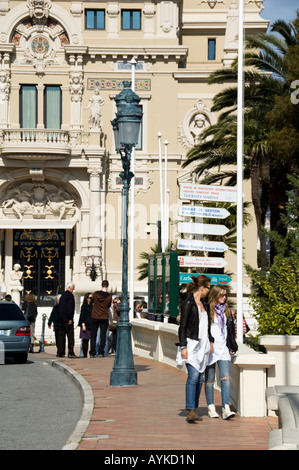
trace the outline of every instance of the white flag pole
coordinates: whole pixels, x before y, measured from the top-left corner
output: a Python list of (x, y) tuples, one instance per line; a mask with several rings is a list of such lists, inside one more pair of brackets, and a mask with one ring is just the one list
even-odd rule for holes
[(239, 22), (238, 45), (238, 80), (237, 113), (237, 338), (238, 342), (243, 342), (243, 147), (244, 149), (243, 140), (243, 98), (244, 87), (243, 68), (243, 38), (244, 34), (243, 30), (244, 12), (244, 0), (239, 0)]
[(168, 189), (168, 180), (167, 176), (168, 166), (168, 143), (169, 143), (166, 139), (164, 143), (165, 147), (165, 159), (164, 164), (165, 162), (164, 179), (164, 199), (165, 215), (164, 213), (165, 226), (164, 231), (165, 241), (164, 245), (165, 249), (166, 249), (169, 243), (169, 216)]
[(160, 205), (161, 225), (161, 241), (162, 251), (164, 254), (165, 250), (165, 233), (164, 229), (165, 225), (164, 218), (164, 210), (163, 189), (163, 184), (162, 163), (162, 156), (161, 143), (161, 139), (162, 135), (159, 131), (157, 135), (158, 137), (159, 161), (159, 168), (160, 188)]

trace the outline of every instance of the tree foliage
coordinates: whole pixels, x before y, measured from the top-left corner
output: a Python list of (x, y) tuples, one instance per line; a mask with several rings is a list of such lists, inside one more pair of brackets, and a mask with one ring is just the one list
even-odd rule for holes
[(272, 265), (267, 273), (247, 267), (247, 271), (251, 278), (252, 284), (252, 292), (250, 297), (250, 301), (255, 311), (253, 315), (258, 321), (258, 329), (261, 334), (299, 335), (299, 221), (299, 177), (288, 176), (294, 190), (288, 193), (289, 200), (287, 206), (287, 214), (283, 218), (283, 222), (287, 230), (285, 238), (275, 231), (269, 232), (269, 237), (275, 242), (277, 249), (277, 254)]

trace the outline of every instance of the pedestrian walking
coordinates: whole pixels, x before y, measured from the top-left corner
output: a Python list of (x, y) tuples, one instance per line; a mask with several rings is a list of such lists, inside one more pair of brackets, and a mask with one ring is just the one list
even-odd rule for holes
[(202, 418), (196, 414), (195, 410), (198, 407), (200, 394), (204, 377), (204, 373), (212, 347), (213, 339), (210, 333), (210, 323), (204, 298), (208, 295), (210, 287), (210, 278), (204, 275), (196, 277), (192, 277), (192, 282), (186, 287), (189, 294), (181, 306), (181, 314), (179, 330), (179, 347), (177, 357), (177, 363), (182, 364), (185, 362), (188, 374), (186, 385), (186, 398), (187, 421), (191, 423), (202, 420)]
[[(50, 316), (48, 320), (48, 328), (52, 328), (51, 327), (53, 323), (54, 335), (55, 333), (55, 339), (57, 351), (57, 357), (58, 355), (58, 341), (59, 321), (59, 302), (61, 295), (60, 293), (56, 298), (56, 303), (53, 308), (51, 312)], [(64, 349), (62, 352), (64, 356), (65, 354), (65, 342), (64, 344)]]
[(96, 343), (97, 331), (100, 326), (100, 333), (99, 356), (104, 358), (104, 351), (106, 340), (106, 335), (108, 327), (109, 321), (109, 310), (111, 306), (112, 300), (112, 295), (108, 292), (109, 284), (108, 280), (103, 280), (101, 285), (101, 289), (93, 293), (93, 305), (91, 317), (91, 345), (90, 356), (95, 358), (96, 354)]
[(35, 295), (32, 293), (25, 295), (25, 300), (22, 304), (21, 309), (25, 317), (29, 323), (30, 325), (30, 332), (31, 342), (29, 350), (30, 353), (34, 353), (35, 328), (36, 319), (38, 314), (36, 303)]
[(66, 336), (68, 343), (68, 357), (73, 358), (77, 357), (74, 352), (74, 324), (75, 302), (73, 292), (75, 288), (75, 284), (71, 282), (66, 285), (66, 290), (61, 296), (59, 303), (59, 321), (58, 344), (58, 356), (62, 358), (65, 354), (64, 349)]
[(86, 293), (84, 296), (83, 303), (81, 307), (79, 320), (78, 325), (80, 328), (80, 338), (82, 341), (82, 345), (83, 357), (86, 358), (88, 354), (88, 347), (91, 335), (91, 317), (93, 301), (93, 297), (92, 293)]
[(115, 297), (112, 302), (112, 307), (110, 308), (109, 317), (109, 328), (110, 332), (109, 339), (109, 346), (108, 353), (113, 355), (116, 351), (117, 339), (117, 325), (120, 319), (120, 312), (121, 298), (119, 297)]
[(215, 409), (214, 400), (215, 367), (217, 363), (219, 371), (221, 387), (222, 409), (222, 415), (223, 419), (228, 419), (234, 417), (235, 413), (230, 410), (229, 402), (230, 398), (230, 369), (231, 357), (238, 350), (238, 346), (235, 340), (235, 330), (233, 317), (227, 303), (227, 291), (224, 286), (214, 285), (210, 292), (208, 301), (209, 315), (211, 323), (211, 333), (214, 339), (213, 350), (209, 358), (205, 374), (205, 391), (208, 408), (208, 415), (212, 418), (216, 418), (219, 416)]

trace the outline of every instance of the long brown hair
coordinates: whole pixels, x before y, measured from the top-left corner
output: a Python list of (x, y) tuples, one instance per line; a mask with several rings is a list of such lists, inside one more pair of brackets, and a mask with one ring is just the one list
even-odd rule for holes
[(210, 278), (204, 275), (199, 275), (201, 276), (193, 276), (192, 278), (192, 282), (187, 285), (187, 290), (189, 293), (193, 293), (197, 291), (200, 287), (207, 287), (209, 286), (211, 281)]
[[(227, 290), (224, 286), (218, 285), (214, 285), (210, 291), (208, 299), (208, 303), (210, 308), (210, 317), (212, 322), (214, 322), (215, 314), (216, 314), (215, 309), (215, 307), (218, 303), (220, 294), (223, 289), (227, 294)], [(226, 300), (225, 307), (225, 314), (227, 319), (230, 315), (230, 309), (229, 309), (227, 301)]]
[(35, 295), (32, 293), (30, 293), (25, 296), (25, 300), (28, 302), (35, 303)]

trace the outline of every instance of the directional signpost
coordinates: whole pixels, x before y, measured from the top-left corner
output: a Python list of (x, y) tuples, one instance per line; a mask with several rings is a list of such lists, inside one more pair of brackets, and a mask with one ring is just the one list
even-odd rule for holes
[(179, 239), (177, 243), (177, 248), (182, 250), (195, 251), (200, 251), (223, 252), (229, 247), (223, 242), (210, 241), (202, 240), (197, 240), (193, 239), (189, 240), (185, 239)]
[(187, 222), (179, 222), (178, 225), (178, 231), (182, 233), (196, 234), (217, 235), (224, 235), (230, 230), (225, 226), (223, 225), (211, 224), (191, 223)]
[(179, 263), (180, 267), (195, 267), (216, 268), (223, 268), (228, 263), (223, 259), (225, 258), (213, 257), (207, 257), (185, 256), (179, 256)]
[(184, 183), (180, 185), (180, 199), (199, 200), (219, 202), (237, 202), (237, 188), (233, 187), (225, 186), (214, 186), (206, 185), (190, 184)]
[[(180, 198), (183, 200), (195, 201), (224, 202), (237, 203), (237, 188), (224, 186), (214, 186), (184, 183), (180, 185)], [(179, 207), (179, 215), (183, 217), (221, 219), (227, 218), (230, 214), (225, 208), (212, 207), (208, 207), (201, 205), (196, 205), (192, 205), (184, 204)], [(178, 222), (178, 232), (183, 233), (201, 235), (211, 235), (222, 236), (229, 232), (229, 229), (224, 225), (214, 223), (210, 224), (194, 222)], [(189, 251), (202, 251), (223, 253), (228, 248), (226, 244), (218, 241), (214, 241), (191, 239), (178, 239), (178, 249)], [(222, 268), (228, 264), (222, 257), (179, 256), (179, 266), (191, 268), (200, 267), (216, 269)], [(216, 284), (225, 285), (231, 282), (231, 278), (224, 274), (213, 274), (205, 273), (211, 280), (211, 284)], [(197, 273), (179, 273), (179, 283), (188, 283), (192, 282), (192, 277), (201, 275)]]
[(224, 208), (216, 208), (201, 206), (197, 206), (183, 205), (179, 207), (179, 215), (189, 217), (203, 217), (208, 218), (223, 219), (229, 216), (231, 214)]
[[(214, 285), (216, 284), (225, 285), (229, 284), (231, 282), (231, 278), (229, 276), (222, 274), (213, 274), (205, 273), (205, 275), (211, 279), (211, 284)], [(192, 281), (192, 277), (196, 277), (201, 275), (203, 274), (195, 273), (179, 273), (179, 282), (182, 283), (191, 283)]]

